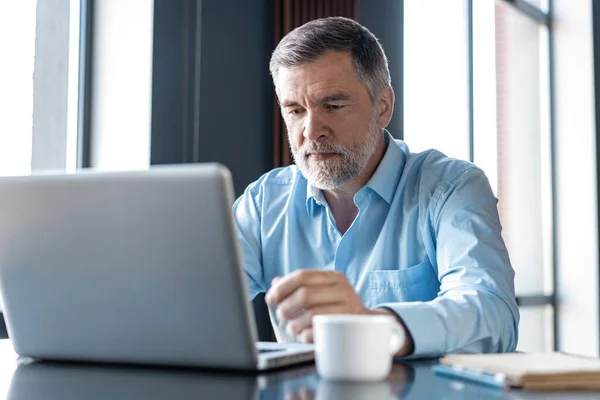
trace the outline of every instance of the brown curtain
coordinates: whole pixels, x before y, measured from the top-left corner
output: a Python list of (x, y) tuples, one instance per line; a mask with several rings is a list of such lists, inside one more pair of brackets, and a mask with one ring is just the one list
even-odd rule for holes
[[(332, 16), (341, 16), (356, 19), (357, 15), (357, 0), (274, 0), (274, 8), (275, 12), (274, 25), (275, 47), (285, 35), (295, 28), (311, 20)], [(277, 101), (276, 95), (274, 93), (274, 144), (273, 167), (286, 166), (292, 164), (292, 157), (290, 153), (285, 125), (281, 115)]]

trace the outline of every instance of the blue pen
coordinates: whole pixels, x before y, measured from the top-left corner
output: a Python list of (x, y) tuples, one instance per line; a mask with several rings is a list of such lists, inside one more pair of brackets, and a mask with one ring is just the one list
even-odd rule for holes
[(459, 365), (450, 366), (448, 365), (438, 364), (431, 367), (436, 374), (453, 378), (457, 378), (463, 380), (497, 388), (507, 388), (506, 375), (501, 373), (490, 373), (470, 368), (466, 368)]

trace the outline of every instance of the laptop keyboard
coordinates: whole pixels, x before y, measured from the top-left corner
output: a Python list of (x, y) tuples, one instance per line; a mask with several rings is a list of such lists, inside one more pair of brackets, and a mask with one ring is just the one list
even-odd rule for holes
[(258, 349), (259, 353), (265, 353), (274, 352), (283, 351), (284, 349), (282, 348), (280, 349)]

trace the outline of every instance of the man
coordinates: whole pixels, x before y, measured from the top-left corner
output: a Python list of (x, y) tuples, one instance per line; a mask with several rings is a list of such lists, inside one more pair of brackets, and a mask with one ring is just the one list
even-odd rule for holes
[(296, 29), (283, 38), (272, 55), (270, 68), (296, 165), (271, 171), (249, 186), (234, 206), (234, 216), (242, 247), (250, 297), (266, 290), (266, 303), (275, 307), (278, 318), (287, 322), (286, 332), (305, 342), (313, 341), (311, 319), (314, 315), (335, 313), (390, 314), (398, 318), (405, 330), (407, 341), (397, 355), (434, 356), (454, 351), (475, 352), (506, 352), (515, 350), (519, 316), (514, 293), (514, 275), (502, 236), (495, 198), (483, 172), (471, 163), (448, 158), (434, 150), (412, 154), (404, 142), (393, 139), (385, 129), (392, 116), (394, 99), (386, 57), (380, 44), (368, 30), (352, 20), (336, 17), (312, 21)]

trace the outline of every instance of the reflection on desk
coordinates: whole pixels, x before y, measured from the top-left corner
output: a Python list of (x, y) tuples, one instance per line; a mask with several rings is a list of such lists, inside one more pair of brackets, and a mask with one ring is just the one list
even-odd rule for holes
[(414, 369), (408, 364), (396, 363), (386, 381), (377, 382), (339, 382), (320, 379), (313, 366), (306, 374), (294, 376), (292, 371), (287, 373), (283, 372), (276, 375), (264, 387), (261, 394), (262, 399), (280, 399), (293, 400), (336, 399), (361, 400), (365, 399), (389, 399), (404, 398), (407, 393), (414, 378)]
[(73, 363), (37, 362), (30, 360), (23, 360), (18, 363), (11, 380), (7, 399), (36, 399), (43, 398), (52, 400), (124, 398), (131, 399), (174, 399), (194, 397), (217, 399), (258, 399), (260, 394), (260, 399), (287, 399), (291, 398), (312, 399), (386, 399), (402, 397), (414, 375), (412, 368), (407, 365), (397, 364), (387, 381), (374, 383), (351, 383), (329, 382), (320, 380), (312, 365), (260, 375), (193, 369), (179, 369)]
[(168, 369), (157, 369), (138, 367), (61, 363), (33, 362), (24, 362), (18, 364), (11, 381), (7, 399), (38, 399), (42, 398), (51, 400), (88, 399), (173, 399), (188, 398), (241, 399), (257, 399), (257, 381), (255, 376), (230, 373), (200, 372), (196, 370)]
[(58, 399), (62, 400), (79, 399), (166, 399), (171, 400), (193, 398), (225, 400), (234, 399), (270, 400), (275, 399), (297, 400), (380, 399), (600, 399), (600, 393), (584, 392), (530, 393), (514, 390), (508, 391), (437, 376), (430, 370), (436, 360), (410, 361), (395, 364), (391, 374), (386, 381), (370, 383), (333, 382), (319, 379), (313, 364), (261, 375), (194, 369), (178, 369), (68, 363), (34, 362), (30, 360), (24, 360), (19, 362), (13, 373), (7, 396), (8, 399)]

